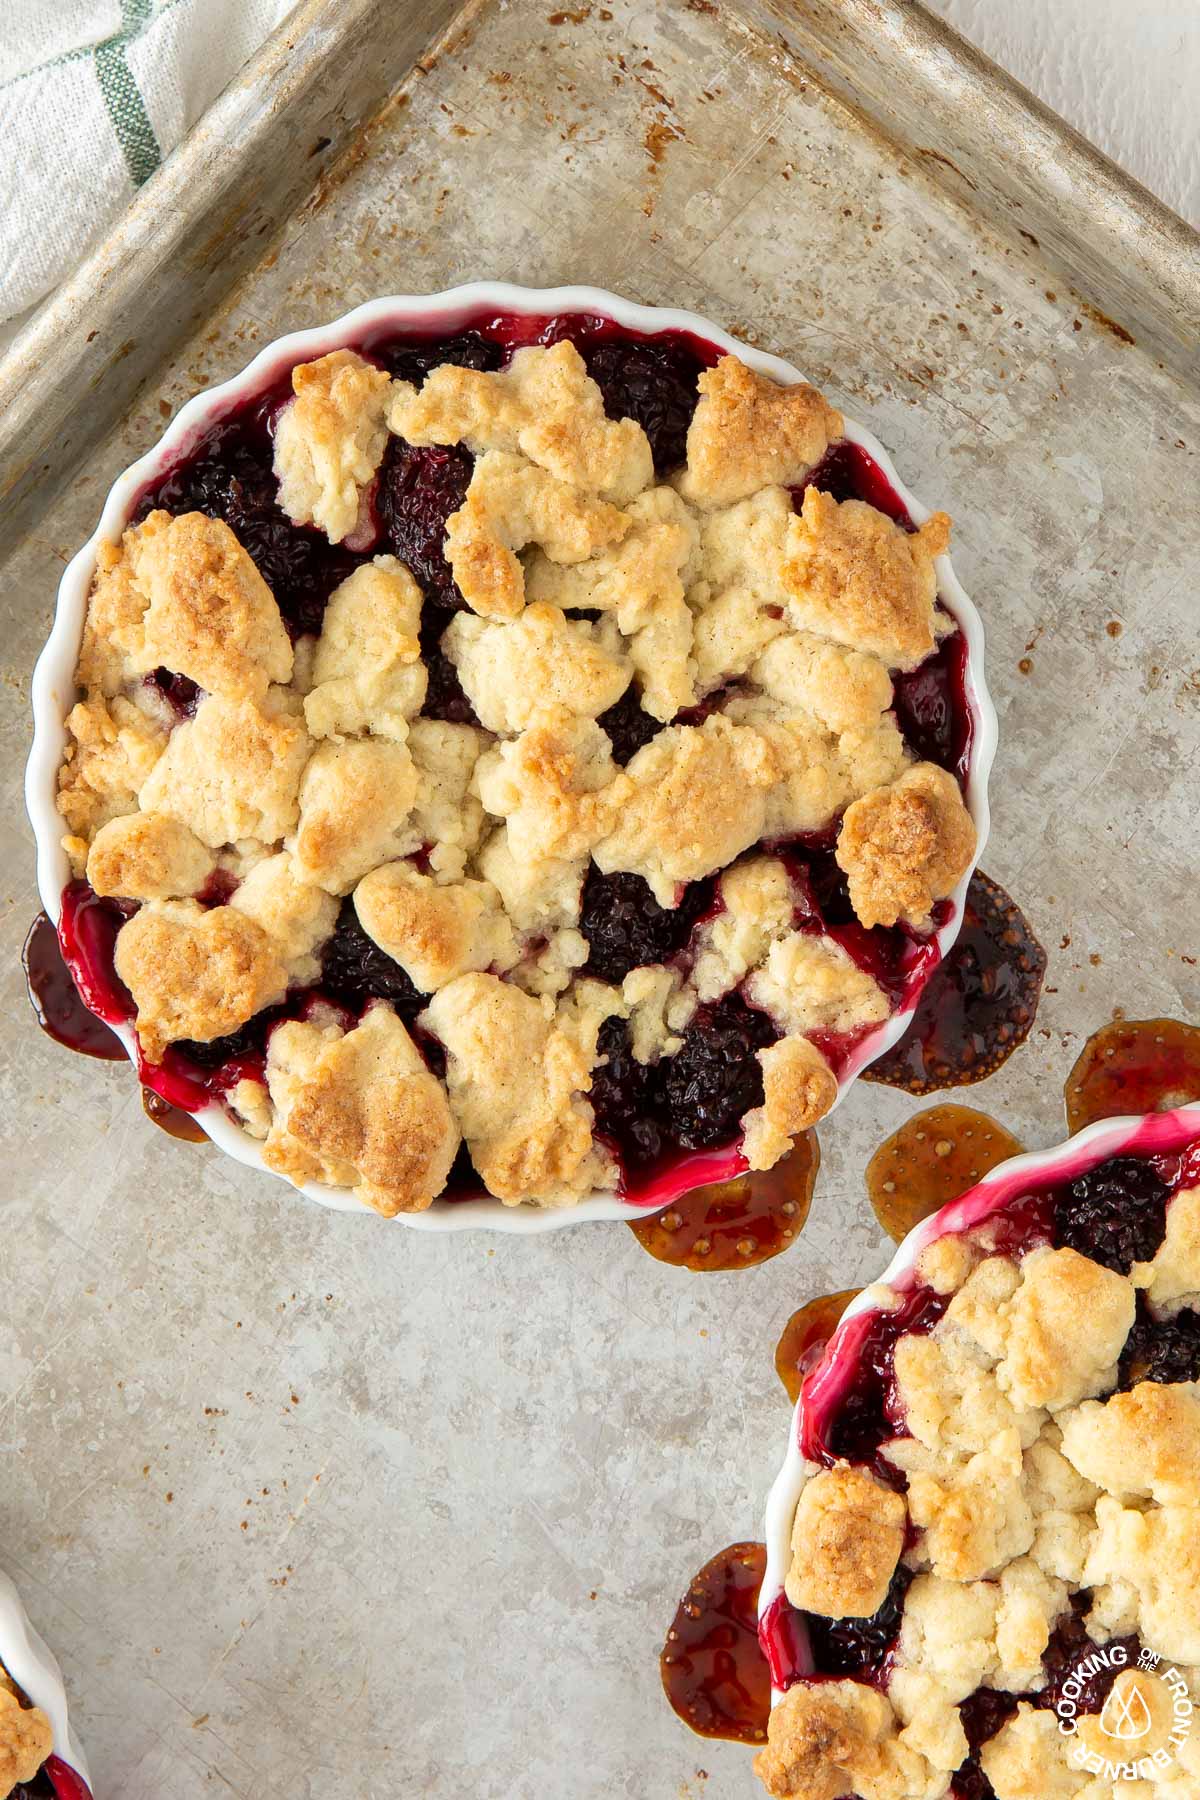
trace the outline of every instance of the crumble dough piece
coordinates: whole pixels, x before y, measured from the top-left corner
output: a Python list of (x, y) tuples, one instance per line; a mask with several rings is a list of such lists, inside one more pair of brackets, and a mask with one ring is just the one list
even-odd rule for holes
[(376, 475), (386, 446), (387, 432), (384, 417), (392, 378), (349, 349), (342, 349), (296, 367), (291, 374), (295, 398), (281, 411), (275, 427), (274, 467), (280, 482), (279, 505), (295, 524), (316, 524), (334, 544), (353, 536), (360, 523), (364, 491)]
[(688, 990), (676, 969), (656, 964), (637, 967), (626, 974), (622, 984), (622, 1000), (628, 1012), (630, 1047), (636, 1060), (644, 1065), (656, 1062), (682, 1048), (682, 1035), (694, 1013), (696, 1004), (695, 995)]
[(1092, 1590), (1093, 1610), (1089, 1621), (1106, 1636), (1134, 1631), (1163, 1658), (1191, 1664), (1200, 1663), (1200, 1507), (1194, 1503), (1153, 1507), (1147, 1511), (1125, 1507), (1110, 1495), (1101, 1495), (1096, 1508), (1097, 1533), (1083, 1573), (1084, 1586)]
[(417, 794), (409, 824), (418, 842), (428, 846), (430, 868), (441, 880), (456, 880), (464, 873), (467, 859), (478, 847), (483, 834), (484, 816), (480, 800), (470, 790), (476, 764), (489, 739), (475, 727), (434, 719), (417, 718), (410, 727), (406, 743), (417, 773)]
[(809, 1684), (801, 1680), (791, 1687), (770, 1714), (767, 1746), (755, 1756), (754, 1767), (767, 1792), (778, 1800), (841, 1800), (850, 1795), (862, 1800), (940, 1800), (948, 1785), (945, 1777), (895, 1737), (895, 1715), (888, 1699), (869, 1686), (846, 1679)]
[(881, 716), (874, 726), (832, 734), (812, 714), (791, 709), (764, 693), (734, 695), (722, 708), (726, 716), (757, 731), (772, 747), (781, 776), (768, 795), (764, 831), (769, 838), (784, 838), (826, 827), (843, 807), (898, 777), (909, 760), (900, 732), (890, 716)]
[(335, 894), (346, 894), (362, 876), (379, 864), (409, 854), (419, 848), (410, 817), (418, 788), (417, 772), (407, 745), (375, 738), (321, 743), (308, 762), (299, 786), (299, 821), (292, 847), (300, 876)]
[(425, 1210), (443, 1189), (461, 1139), (441, 1084), (429, 1070), (404, 1026), (386, 1003), (371, 1004), (359, 1024), (344, 1034), (339, 1026), (286, 1021), (272, 1032), (268, 1047), (267, 1078), (276, 1118), (263, 1149), (264, 1161), (298, 1185), (314, 1180), (353, 1189), (357, 1197), (386, 1217)]
[(628, 515), (609, 503), (559, 480), (525, 457), (491, 450), (477, 460), (463, 505), (446, 520), (445, 554), (464, 599), (474, 612), (486, 617), (515, 618), (525, 605), (524, 570), (516, 552), (537, 543), (553, 562), (576, 563), (621, 540), (629, 525)]
[(469, 880), (443, 886), (403, 861), (376, 867), (361, 880), (354, 891), (354, 907), (364, 931), (388, 955), (401, 965), (419, 991), (432, 993), (466, 971), (510, 968), (518, 958), (514, 935), (496, 890), (487, 881)]
[(843, 418), (816, 390), (802, 382), (784, 386), (754, 372), (733, 355), (727, 355), (697, 378), (701, 396), (688, 431), (686, 468), (679, 478), (679, 489), (688, 500), (705, 507), (725, 506), (768, 485), (787, 486), (800, 483), (844, 430)]
[(756, 856), (723, 871), (717, 885), (722, 909), (698, 926), (693, 939), (694, 956), (689, 982), (701, 1003), (713, 1001), (740, 983), (747, 973), (762, 962), (770, 945), (792, 928), (798, 898), (786, 865), (776, 857)]
[(148, 596), (136, 585), (124, 543), (103, 542), (98, 545), (96, 567), (89, 595), (76, 676), (79, 685), (90, 697), (99, 694), (109, 699), (146, 672), (144, 620)]
[(617, 632), (585, 621), (569, 621), (556, 605), (534, 601), (512, 623), (492, 622), (462, 611), (453, 618), (442, 638), (442, 647), (452, 663), (482, 725), (492, 732), (516, 734), (532, 723), (538, 712), (557, 705), (577, 716), (594, 718), (616, 702), (629, 684), (632, 669)]
[(847, 952), (833, 940), (796, 931), (770, 944), (764, 965), (749, 977), (746, 990), (748, 1001), (770, 1015), (781, 1031), (799, 1036), (815, 1030), (846, 1032), (883, 1021), (890, 1014), (887, 999), (875, 979), (856, 965)]
[(568, 992), (576, 975), (588, 962), (591, 947), (579, 931), (571, 929), (562, 929), (554, 932), (542, 945), (536, 942), (528, 947), (523, 959), (512, 969), (510, 978), (531, 995), (548, 995), (554, 997)]
[(81, 845), (69, 845), (77, 868), (86, 859), (86, 846), (104, 824), (137, 810), (138, 795), (167, 746), (167, 732), (131, 702), (118, 695), (108, 703), (98, 693), (73, 707), (66, 720), (67, 742), (58, 776), (57, 807), (75, 838), (84, 840)]
[(593, 1145), (591, 1108), (583, 1097), (591, 1083), (590, 1064), (573, 1035), (560, 1026), (549, 998), (537, 999), (487, 973), (462, 974), (436, 994), (419, 1021), (442, 1041), (448, 1053), (447, 1082), (453, 1111), (471, 1151), (473, 1162), (489, 1192), (510, 1206), (529, 1199), (544, 1205), (572, 1205), (589, 1189), (606, 1183), (608, 1172), (603, 1154)]
[(87, 857), (87, 880), (98, 895), (144, 900), (193, 897), (205, 886), (217, 864), (213, 854), (186, 825), (164, 813), (138, 812), (115, 818), (97, 832)]
[(783, 572), (789, 615), (797, 627), (880, 658), (889, 668), (913, 669), (935, 650), (937, 635), (935, 557), (948, 549), (951, 520), (943, 513), (935, 513), (915, 534), (909, 534), (881, 512), (857, 498), (839, 502), (811, 486), (805, 490), (800, 513), (789, 518)]
[(765, 815), (765, 793), (778, 774), (774, 756), (760, 735), (714, 714), (700, 727), (668, 726), (630, 760), (625, 771), (630, 793), (616, 812), (615, 828), (593, 845), (593, 858), (603, 872), (631, 871), (644, 877), (661, 906), (674, 906), (679, 886), (717, 871), (761, 837)]
[(763, 1071), (764, 1105), (747, 1113), (741, 1121), (744, 1133), (742, 1151), (751, 1170), (771, 1168), (791, 1149), (796, 1136), (814, 1125), (830, 1111), (837, 1097), (838, 1082), (822, 1052), (805, 1037), (787, 1036), (756, 1053)]
[(476, 455), (494, 451), (519, 453), (561, 481), (623, 503), (651, 483), (654, 471), (649, 444), (641, 427), (633, 419), (611, 420), (605, 414), (603, 397), (575, 346), (566, 339), (551, 347), (531, 346), (516, 351), (506, 370), (488, 373), (447, 364), (432, 370), (420, 390), (403, 381), (394, 382), (389, 409), (389, 427), (412, 445), (465, 443)]
[(1093, 1779), (1087, 1771), (1070, 1765), (1066, 1757), (1058, 1720), (1052, 1711), (1035, 1710), (1023, 1700), (1014, 1718), (981, 1747), (980, 1766), (995, 1790), (996, 1800), (1083, 1800)]
[(1000, 1602), (1000, 1587), (993, 1582), (954, 1582), (931, 1573), (917, 1574), (905, 1598), (893, 1683), (897, 1706), (906, 1724), (911, 1723), (920, 1700), (939, 1693), (941, 1703), (956, 1707), (981, 1685), (994, 1668), (996, 1611)]
[(952, 1295), (963, 1286), (976, 1265), (978, 1258), (972, 1243), (961, 1234), (947, 1232), (924, 1247), (917, 1257), (916, 1272), (921, 1283), (931, 1287), (939, 1294)]
[(311, 985), (320, 980), (321, 964), (316, 953), (336, 929), (338, 902), (320, 887), (301, 878), (294, 857), (286, 851), (267, 858), (250, 869), (228, 903), (263, 929), (271, 940), (285, 966), (290, 984)]
[(582, 885), (586, 869), (586, 857), (568, 859), (517, 857), (513, 851), (507, 827), (502, 827), (491, 835), (477, 857), (478, 872), (497, 889), (506, 912), (517, 932), (543, 938), (564, 929), (575, 929), (581, 914)]
[(1020, 1437), (1014, 1428), (998, 1433), (989, 1446), (939, 1474), (917, 1471), (909, 1477), (908, 1512), (914, 1524), (924, 1529), (920, 1550), (935, 1575), (961, 1582), (992, 1576), (1029, 1550), (1034, 1538), (1034, 1517), (1023, 1492), (1023, 1463)]
[(17, 1784), (32, 1782), (53, 1749), (53, 1734), (49, 1719), (40, 1707), (23, 1704), (14, 1683), (6, 1671), (0, 1666), (0, 1795), (8, 1795)]
[(1134, 1265), (1130, 1275), (1136, 1286), (1145, 1288), (1148, 1299), (1156, 1314), (1172, 1315), (1185, 1306), (1195, 1306), (1200, 1296), (1200, 1186), (1179, 1190), (1173, 1195), (1167, 1208), (1165, 1238), (1151, 1263)]
[(205, 910), (192, 900), (147, 903), (122, 927), (115, 942), (115, 970), (132, 995), (137, 1010), (136, 1029), (148, 1062), (159, 1063), (167, 1045), (182, 1038), (206, 1043), (238, 1029), (258, 1011), (281, 1000), (287, 988), (287, 971), (275, 945), (259, 925), (228, 905)]
[(474, 781), (485, 810), (506, 822), (508, 847), (517, 861), (537, 864), (549, 859), (559, 862), (582, 857), (607, 834), (633, 792), (633, 781), (612, 759), (610, 741), (598, 724), (557, 707), (545, 709), (515, 741), (499, 744), (479, 758)]
[(1106, 1401), (1087, 1400), (1062, 1419), (1062, 1454), (1086, 1481), (1123, 1500), (1150, 1499), (1164, 1506), (1175, 1503), (1200, 1506), (1200, 1383), (1164, 1384), (1145, 1380), (1129, 1391), (1113, 1394)]
[(199, 839), (213, 848), (247, 839), (274, 845), (296, 824), (298, 785), (312, 746), (294, 698), (287, 689), (271, 689), (261, 704), (212, 694), (201, 703), (193, 719), (179, 726), (172, 734), (164, 753), (140, 789), (141, 808), (165, 812), (186, 823)]
[(146, 671), (161, 666), (188, 677), (206, 692), (261, 702), (271, 684), (287, 683), (293, 671), (293, 648), (273, 596), (250, 556), (227, 524), (195, 511), (175, 517), (161, 510), (152, 512), (142, 525), (126, 532), (122, 544), (136, 586), (148, 599), (142, 625), (141, 667)]
[(424, 702), (428, 678), (420, 657), (421, 592), (406, 567), (393, 556), (378, 556), (371, 563), (358, 566), (331, 594), (315, 648), (304, 712), (310, 734), (315, 738), (339, 737), (365, 732), (404, 740), (409, 722)]
[[(904, 1409), (905, 1424), (915, 1440), (936, 1455), (962, 1456), (981, 1450), (1001, 1432), (1015, 1428), (1023, 1445), (1034, 1443), (1047, 1416), (1041, 1408), (1016, 1407), (999, 1386), (991, 1360), (954, 1320), (942, 1319), (931, 1334), (905, 1333), (897, 1341), (894, 1363), (897, 1392)], [(898, 1447), (901, 1458), (908, 1454)]]
[(640, 680), (643, 706), (654, 717), (664, 723), (697, 700), (692, 656), (693, 618), (684, 596), (688, 570), (695, 557), (699, 534), (694, 518), (672, 488), (659, 486), (639, 495), (628, 504), (629, 528), (618, 546), (571, 568), (555, 564), (539, 553), (532, 553), (526, 571), (527, 598), (550, 601), (563, 608), (590, 608), (612, 614), (627, 643), (628, 656)]
[(1029, 1252), (1020, 1263), (1021, 1284), (1003, 1312), (1005, 1335), (1004, 1355), (997, 1369), (998, 1382), (1017, 1406), (1045, 1407), (1058, 1412), (1115, 1385), (1119, 1355), (1135, 1316), (1135, 1295), (1130, 1281), (1068, 1248), (1053, 1250), (1043, 1247)]
[(773, 638), (787, 630), (785, 611), (787, 595), (783, 577), (784, 546), (792, 508), (790, 495), (783, 488), (769, 487), (704, 520), (686, 598), (696, 618), (694, 655), (697, 689), (703, 694), (748, 671)]
[(772, 640), (750, 667), (750, 680), (788, 708), (809, 712), (834, 734), (872, 728), (892, 703), (892, 683), (887, 668), (880, 658), (824, 640), (808, 632), (789, 632)]
[(792, 1556), (784, 1587), (792, 1606), (830, 1618), (867, 1618), (876, 1613), (885, 1600), (905, 1541), (906, 1509), (903, 1496), (881, 1485), (863, 1470), (842, 1463), (812, 1476), (801, 1492), (791, 1531)]
[(932, 903), (950, 894), (969, 867), (977, 845), (974, 826), (953, 777), (932, 763), (919, 763), (907, 769), (891, 786), (876, 787), (847, 808), (834, 855), (847, 876), (852, 905), (862, 924), (891, 926), (903, 919), (919, 930), (929, 929)]

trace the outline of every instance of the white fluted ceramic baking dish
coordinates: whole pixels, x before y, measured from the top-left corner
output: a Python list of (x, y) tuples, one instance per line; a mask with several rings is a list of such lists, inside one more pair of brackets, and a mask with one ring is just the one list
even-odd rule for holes
[(90, 1777), (83, 1754), (70, 1729), (65, 1688), (57, 1661), (29, 1620), (16, 1587), (8, 1576), (0, 1571), (0, 1660), (21, 1691), (48, 1716), (53, 1734), (53, 1752), (48, 1766), (51, 1784), (60, 1800), (91, 1800)]
[[(1113, 1156), (1172, 1152), (1200, 1137), (1200, 1103), (1161, 1113), (1102, 1119), (1052, 1149), (1021, 1154), (998, 1165), (973, 1187), (917, 1225), (902, 1242), (875, 1286), (902, 1287), (911, 1282), (918, 1256), (934, 1239), (971, 1230), (1030, 1190), (1067, 1182)], [(881, 1310), (872, 1289), (868, 1287), (846, 1308), (817, 1367), (807, 1377), (793, 1412), (786, 1457), (768, 1496), (765, 1519), (766, 1564), (759, 1600), (760, 1639), (770, 1662), (768, 1615), (782, 1597), (791, 1555), (791, 1530), (800, 1495), (814, 1471), (802, 1454), (806, 1399), (811, 1403), (815, 1384), (837, 1378), (839, 1345), (851, 1321)], [(772, 1685), (772, 1704), (782, 1699), (782, 1691)]]
[[(378, 298), (325, 326), (286, 335), (262, 350), (238, 376), (197, 394), (181, 408), (156, 445), (120, 475), (108, 493), (96, 530), (63, 571), (52, 632), (33, 672), (34, 741), (27, 768), (26, 801), (36, 838), (38, 888), (47, 914), (57, 927), (70, 868), (60, 842), (64, 827), (55, 807), (55, 784), (66, 741), (65, 720), (76, 698), (75, 670), (99, 542), (119, 539), (143, 490), (181, 457), (220, 418), (276, 381), (294, 365), (391, 329), (451, 334), (484, 311), (538, 318), (570, 313), (599, 315), (644, 335), (674, 330), (692, 333), (782, 384), (804, 379), (793, 365), (744, 344), (705, 318), (683, 310), (638, 305), (595, 287), (575, 286), (541, 290), (480, 281), (433, 295)], [(973, 726), (965, 799), (977, 832), (976, 860), (951, 897), (952, 911), (933, 939), (943, 957), (959, 931), (967, 885), (988, 836), (987, 782), (997, 743), (996, 715), (983, 681), (983, 623), (954, 574), (950, 557), (937, 558), (938, 593), (962, 627), (967, 646), (966, 695)], [(436, 1202), (426, 1212), (396, 1215), (402, 1223), (423, 1231), (449, 1231), (484, 1227), (515, 1232), (536, 1232), (579, 1222), (644, 1217), (653, 1209), (598, 1192), (571, 1208), (506, 1207), (496, 1200)], [(268, 1173), (258, 1143), (216, 1102), (194, 1115), (215, 1145), (242, 1163)], [(914, 987), (908, 1006), (863, 1038), (846, 1064), (839, 1087), (840, 1102), (862, 1068), (889, 1049), (901, 1037), (920, 990)], [(918, 525), (931, 511), (901, 481), (886, 450), (870, 432), (846, 418), (844, 435), (874, 458)], [(309, 1182), (302, 1190), (308, 1197), (336, 1210), (367, 1211), (348, 1191)], [(132, 1026), (112, 1026), (135, 1059)], [(707, 1178), (698, 1162), (697, 1182)]]

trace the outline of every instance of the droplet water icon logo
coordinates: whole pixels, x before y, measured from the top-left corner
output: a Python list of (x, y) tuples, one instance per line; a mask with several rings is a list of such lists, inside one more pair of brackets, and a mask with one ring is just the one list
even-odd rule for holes
[(1101, 1713), (1100, 1728), (1110, 1738), (1128, 1742), (1140, 1740), (1151, 1731), (1153, 1723), (1149, 1708), (1138, 1682), (1134, 1681), (1123, 1688), (1119, 1683), (1112, 1688)]

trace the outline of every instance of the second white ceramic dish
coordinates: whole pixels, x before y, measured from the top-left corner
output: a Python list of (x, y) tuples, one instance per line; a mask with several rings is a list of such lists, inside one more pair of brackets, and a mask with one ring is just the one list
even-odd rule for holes
[[(911, 1284), (918, 1255), (935, 1239), (972, 1229), (1031, 1189), (1064, 1183), (1115, 1155), (1172, 1152), (1200, 1136), (1200, 1103), (1162, 1113), (1106, 1119), (1095, 1123), (1050, 1150), (1025, 1153), (1000, 1164), (971, 1189), (921, 1222), (907, 1235), (875, 1285), (904, 1289)], [(791, 1530), (800, 1494), (814, 1471), (802, 1454), (806, 1401), (811, 1405), (822, 1384), (839, 1378), (839, 1339), (844, 1339), (849, 1322), (880, 1310), (873, 1288), (866, 1289), (846, 1308), (820, 1361), (805, 1383), (793, 1412), (786, 1457), (768, 1497), (765, 1519), (766, 1566), (759, 1599), (760, 1636), (767, 1614), (781, 1598), (791, 1557)], [(783, 1697), (779, 1689), (772, 1687), (773, 1704)]]

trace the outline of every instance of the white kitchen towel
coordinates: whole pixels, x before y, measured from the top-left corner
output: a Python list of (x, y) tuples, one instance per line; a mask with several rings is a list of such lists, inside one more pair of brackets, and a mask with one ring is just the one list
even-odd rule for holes
[(295, 0), (0, 0), (0, 297), (0, 321), (21, 313), (69, 274), (164, 158), (295, 4)]

